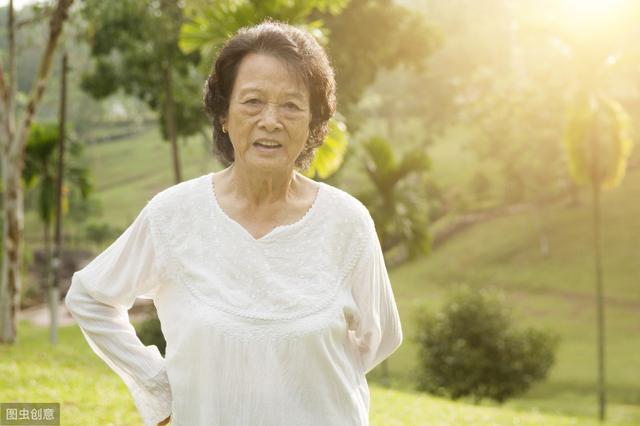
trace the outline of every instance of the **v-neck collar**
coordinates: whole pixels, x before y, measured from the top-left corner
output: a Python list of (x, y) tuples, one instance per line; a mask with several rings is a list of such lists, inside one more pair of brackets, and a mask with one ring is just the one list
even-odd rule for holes
[(233, 227), (237, 229), (244, 237), (252, 242), (257, 243), (263, 242), (269, 240), (275, 235), (283, 231), (301, 227), (314, 215), (318, 208), (324, 189), (324, 182), (317, 182), (319, 186), (316, 193), (314, 201), (304, 215), (292, 223), (277, 225), (261, 237), (257, 238), (250, 233), (245, 227), (231, 217), (223, 210), (218, 201), (215, 190), (215, 184), (213, 178), (214, 172), (205, 175), (204, 183), (205, 183), (207, 199), (209, 199), (213, 209), (217, 213), (227, 222)]

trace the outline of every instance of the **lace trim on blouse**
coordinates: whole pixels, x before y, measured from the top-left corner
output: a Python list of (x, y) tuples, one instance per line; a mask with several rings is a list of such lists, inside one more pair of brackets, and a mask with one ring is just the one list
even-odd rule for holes
[(233, 226), (221, 215), (225, 213), (215, 207), (216, 203), (211, 186), (212, 173), (173, 186), (156, 195), (149, 203), (151, 208), (150, 223), (161, 265), (161, 272), (170, 281), (184, 286), (202, 303), (229, 314), (252, 320), (277, 321), (296, 319), (308, 316), (328, 306), (338, 293), (361, 255), (369, 237), (365, 221), (370, 220), (365, 208), (355, 199), (338, 189), (322, 183), (313, 205), (303, 218), (292, 224), (279, 226), (259, 239), (238, 238), (238, 233), (244, 231), (246, 237), (250, 235), (241, 225)]

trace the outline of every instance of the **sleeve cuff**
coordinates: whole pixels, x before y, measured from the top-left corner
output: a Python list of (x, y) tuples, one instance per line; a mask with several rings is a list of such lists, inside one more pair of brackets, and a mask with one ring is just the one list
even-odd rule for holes
[(167, 418), (172, 412), (172, 399), (170, 386), (165, 368), (162, 369), (145, 387), (135, 383), (130, 386), (130, 390), (135, 404), (146, 426), (157, 426), (157, 424)]

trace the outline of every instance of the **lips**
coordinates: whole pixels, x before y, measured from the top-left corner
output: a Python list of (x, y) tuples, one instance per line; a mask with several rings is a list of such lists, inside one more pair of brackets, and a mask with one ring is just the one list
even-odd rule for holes
[(279, 142), (267, 139), (258, 139), (252, 144), (255, 146), (266, 149), (276, 149), (281, 147), (282, 146)]

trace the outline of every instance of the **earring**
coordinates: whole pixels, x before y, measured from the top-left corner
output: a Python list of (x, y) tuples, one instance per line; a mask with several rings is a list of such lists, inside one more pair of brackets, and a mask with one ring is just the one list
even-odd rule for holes
[(227, 129), (226, 129), (224, 124), (222, 124), (222, 131), (223, 133), (227, 133)]

